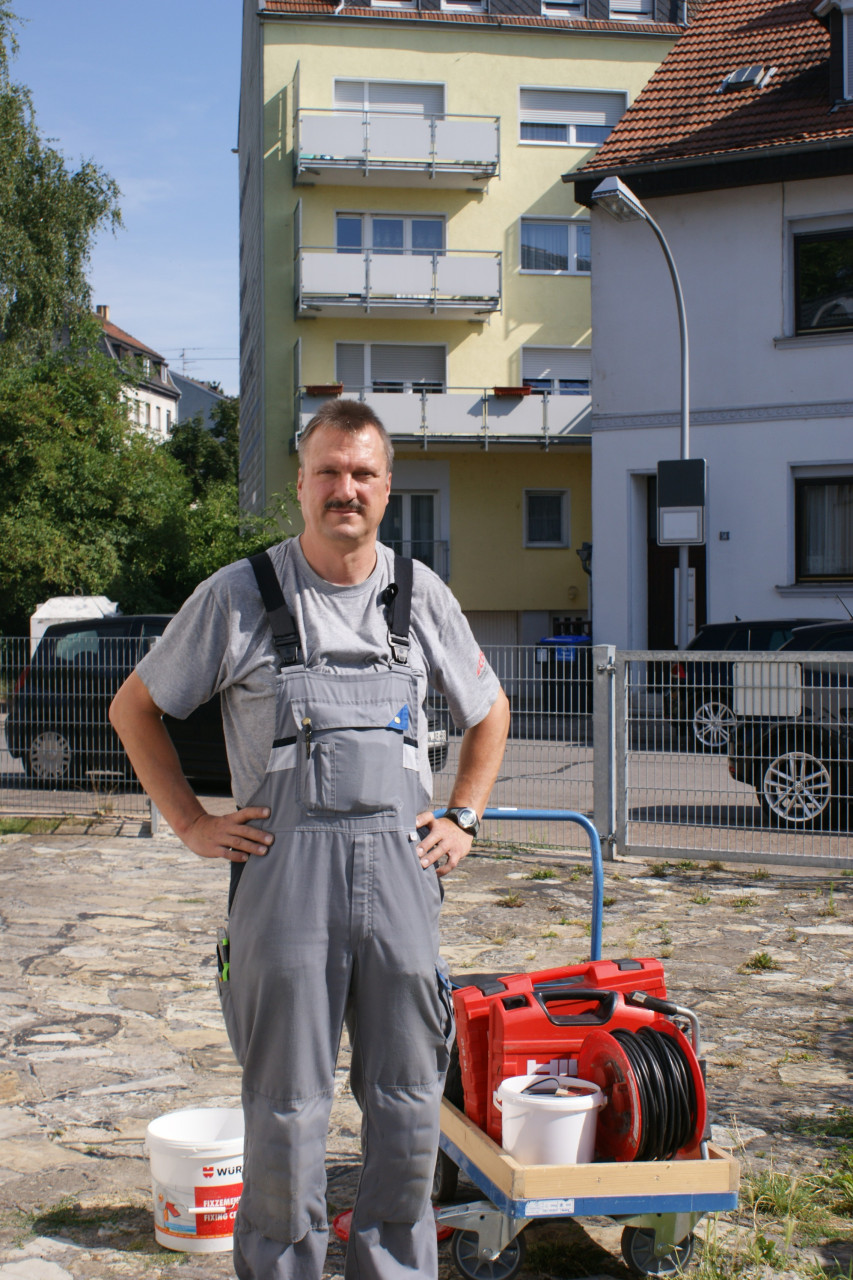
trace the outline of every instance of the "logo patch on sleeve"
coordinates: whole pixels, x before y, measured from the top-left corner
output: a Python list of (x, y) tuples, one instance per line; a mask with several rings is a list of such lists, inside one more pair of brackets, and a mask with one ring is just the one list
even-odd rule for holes
[(485, 669), (486, 663), (485, 656), (481, 649), (478, 656), (476, 674), (478, 679), (482, 675)]

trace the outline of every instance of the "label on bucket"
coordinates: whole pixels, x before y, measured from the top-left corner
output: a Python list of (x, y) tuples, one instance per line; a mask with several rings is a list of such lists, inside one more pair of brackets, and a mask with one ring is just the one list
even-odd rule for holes
[(225, 1184), (195, 1186), (193, 1190), (194, 1205), (190, 1206), (179, 1192), (155, 1183), (154, 1191), (155, 1225), (162, 1234), (180, 1239), (206, 1239), (233, 1235), (235, 1217), (242, 1189), (242, 1181)]

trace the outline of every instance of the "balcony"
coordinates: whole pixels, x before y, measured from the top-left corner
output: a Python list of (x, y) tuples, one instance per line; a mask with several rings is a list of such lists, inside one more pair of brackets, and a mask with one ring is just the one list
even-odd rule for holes
[(430, 252), (392, 253), (371, 249), (342, 253), (333, 248), (301, 247), (297, 253), (296, 274), (297, 284), (296, 311), (298, 316), (350, 317), (370, 314), (378, 318), (431, 318), (479, 320), (501, 309), (501, 252)]
[[(591, 396), (538, 394), (521, 397), (495, 396), (493, 388), (454, 388), (444, 391), (407, 391), (401, 383), (401, 390), (377, 392), (370, 388), (344, 390), (344, 395), (370, 404), (394, 440), (403, 443), (417, 442), (423, 449), (460, 444), (488, 449), (493, 444), (534, 444), (546, 449), (553, 445), (588, 445), (591, 421)], [(323, 402), (322, 397), (308, 396), (303, 389), (299, 397), (299, 431), (303, 429)]]
[(317, 110), (305, 109), (297, 110), (294, 146), (294, 181), (299, 184), (314, 184), (465, 188), (474, 183), (484, 184), (498, 173), (500, 140), (498, 117), (447, 115), (423, 116), (410, 113)]

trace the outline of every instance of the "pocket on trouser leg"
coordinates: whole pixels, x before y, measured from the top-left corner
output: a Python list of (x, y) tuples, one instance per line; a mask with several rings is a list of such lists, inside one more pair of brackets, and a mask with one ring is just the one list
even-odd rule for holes
[(436, 965), (436, 978), (440, 1010), (442, 1014), (442, 1028), (445, 1046), (445, 1052), (438, 1064), (439, 1070), (442, 1074), (446, 1073), (450, 1058), (450, 1054), (455, 1038), (455, 1021), (452, 996), (452, 985), (444, 961), (440, 959)]
[(221, 1008), (230, 1044), (238, 1062), (243, 1065), (243, 1054), (237, 1032), (237, 1021), (234, 1009), (230, 969), (231, 962), (230, 955), (231, 951), (229, 934), (227, 925), (219, 931), (216, 950), (217, 968), (216, 983)]

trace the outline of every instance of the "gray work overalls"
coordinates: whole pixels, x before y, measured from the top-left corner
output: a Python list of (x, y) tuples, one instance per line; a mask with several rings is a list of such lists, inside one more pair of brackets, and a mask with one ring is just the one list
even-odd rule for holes
[(440, 884), (434, 868), (422, 869), (411, 838), (417, 813), (430, 804), (417, 768), (418, 688), (407, 662), (412, 562), (394, 559), (397, 582), (383, 594), (390, 613), (388, 667), (334, 673), (305, 667), (302, 646), (269, 556), (251, 560), (270, 620), (278, 657), (276, 735), (264, 780), (249, 804), (271, 809), (264, 827), (276, 836), (268, 853), (232, 867), (227, 980), (218, 984), (230, 1041), (243, 1070), (242, 1098), (246, 1125), (244, 1184), (235, 1230), (234, 1265), (241, 1280), (320, 1280), (327, 1244), (325, 1151), (340, 1035), (346, 1021), (352, 1048), (351, 1084), (362, 1111), (363, 1164), (345, 1266), (348, 1280), (437, 1274), (436, 1234), (430, 1199), (439, 1129), (439, 1105), (453, 1031), (449, 984), (438, 966)]

